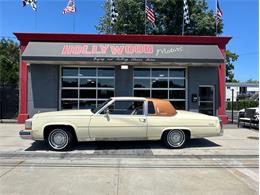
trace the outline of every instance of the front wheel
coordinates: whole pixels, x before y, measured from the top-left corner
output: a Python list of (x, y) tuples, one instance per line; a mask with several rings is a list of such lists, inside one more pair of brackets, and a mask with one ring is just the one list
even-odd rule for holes
[(68, 150), (72, 144), (73, 138), (72, 134), (68, 131), (64, 129), (55, 129), (50, 132), (46, 141), (47, 141), (48, 145), (51, 150), (60, 151)]
[(182, 130), (178, 129), (173, 129), (175, 130), (171, 130), (166, 133), (165, 134), (163, 138), (164, 142), (165, 143), (167, 147), (172, 148), (183, 148), (186, 144), (188, 140), (188, 137), (186, 133)]

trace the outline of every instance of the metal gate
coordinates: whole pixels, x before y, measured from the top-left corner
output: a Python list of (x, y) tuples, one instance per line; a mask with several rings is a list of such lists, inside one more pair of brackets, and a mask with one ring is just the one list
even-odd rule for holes
[(16, 118), (18, 114), (19, 104), (19, 90), (17, 86), (18, 85), (0, 85), (0, 117), (0, 121), (2, 121), (1, 119), (14, 119)]

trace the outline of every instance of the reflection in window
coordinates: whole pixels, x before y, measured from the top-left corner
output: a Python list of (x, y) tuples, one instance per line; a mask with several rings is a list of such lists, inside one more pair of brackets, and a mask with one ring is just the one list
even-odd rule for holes
[(150, 79), (134, 79), (134, 88), (150, 88)]
[(87, 89), (87, 90), (82, 89), (81, 91), (80, 89), (80, 98), (96, 98), (96, 90), (91, 90)]
[(88, 87), (95, 88), (96, 86), (96, 79), (94, 78), (90, 78), (84, 79), (86, 78), (82, 79), (81, 77), (80, 82), (80, 87)]
[(62, 68), (62, 76), (76, 76), (77, 78), (78, 74), (78, 68), (69, 68), (65, 67), (67, 68)]
[(98, 71), (98, 76), (101, 77), (114, 77), (114, 69), (110, 68), (99, 68)]
[(185, 79), (170, 79), (169, 84), (171, 89), (172, 88), (185, 88)]
[(134, 96), (137, 97), (150, 97), (150, 90), (134, 90)]
[(152, 88), (168, 88), (168, 80), (163, 79), (159, 79), (155, 78), (157, 79), (152, 79)]
[(170, 90), (169, 93), (169, 99), (185, 99), (185, 90)]
[(114, 88), (114, 79), (103, 79), (99, 78), (98, 81), (98, 87), (105, 88)]
[(96, 77), (96, 68), (80, 68), (80, 76), (89, 77)]
[(72, 100), (68, 101), (64, 100), (62, 101), (61, 102), (61, 108), (64, 109), (78, 109), (78, 101), (70, 101)]
[(185, 101), (171, 101), (171, 104), (178, 110), (185, 110)]
[(107, 90), (101, 89), (103, 90), (98, 90), (98, 98), (109, 99), (107, 98), (114, 97), (114, 90)]
[(82, 100), (84, 101), (81, 100), (79, 106), (80, 104), (80, 109), (92, 109), (96, 107), (96, 101), (86, 101)]
[(168, 69), (152, 69), (152, 77), (168, 77)]
[(184, 79), (185, 75), (185, 69), (170, 69), (169, 72), (169, 77), (183, 77)]
[(139, 68), (141, 69), (137, 68), (139, 69), (134, 69), (134, 77), (150, 77), (150, 69), (146, 68)]
[(62, 81), (62, 86), (65, 87), (78, 87), (78, 79), (76, 78), (63, 78)]
[(70, 89), (63, 89), (62, 92), (62, 98), (78, 98), (78, 90)]
[(168, 98), (168, 90), (152, 90), (152, 98), (169, 99)]

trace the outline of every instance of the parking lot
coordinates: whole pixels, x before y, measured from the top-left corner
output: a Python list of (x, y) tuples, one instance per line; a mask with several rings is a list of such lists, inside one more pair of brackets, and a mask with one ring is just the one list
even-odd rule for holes
[(244, 128), (238, 128), (234, 125), (224, 125), (224, 136), (192, 140), (185, 149), (172, 150), (166, 149), (162, 143), (158, 141), (100, 142), (87, 142), (81, 143), (74, 147), (72, 151), (66, 152), (50, 152), (43, 142), (36, 142), (20, 139), (17, 132), (24, 127), (20, 124), (4, 123), (0, 125), (0, 194), (122, 194), (228, 194), (259, 194), (258, 183), (259, 179), (258, 168), (258, 154), (259, 134), (257, 130), (251, 130)]

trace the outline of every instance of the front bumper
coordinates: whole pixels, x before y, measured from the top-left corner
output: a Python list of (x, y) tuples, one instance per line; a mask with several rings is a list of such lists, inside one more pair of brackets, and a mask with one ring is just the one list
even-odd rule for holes
[(32, 131), (30, 130), (21, 130), (20, 129), (19, 134), (22, 139), (32, 139)]

